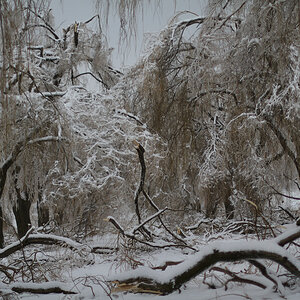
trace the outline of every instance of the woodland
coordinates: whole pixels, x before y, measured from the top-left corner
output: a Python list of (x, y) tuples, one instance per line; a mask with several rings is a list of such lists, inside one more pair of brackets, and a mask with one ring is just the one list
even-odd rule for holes
[[(95, 1), (95, 15), (57, 31), (48, 0), (0, 0), (0, 206), (0, 296), (4, 299), (113, 299), (165, 299), (217, 299), (231, 295), (229, 299), (299, 299), (300, 291), (300, 2), (296, 0), (209, 0), (204, 14), (190, 11), (177, 12), (158, 34), (149, 34), (145, 40), (144, 53), (135, 65), (123, 70), (116, 69), (111, 62), (111, 52), (104, 31), (107, 13), (114, 9), (120, 20), (121, 43), (128, 43), (133, 40), (137, 24), (137, 13), (149, 0), (131, 0)], [(97, 85), (98, 92), (90, 88), (91, 80)]]

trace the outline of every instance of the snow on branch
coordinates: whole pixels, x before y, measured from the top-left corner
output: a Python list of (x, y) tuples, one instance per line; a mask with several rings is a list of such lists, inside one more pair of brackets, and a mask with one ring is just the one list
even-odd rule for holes
[(145, 220), (143, 222), (133, 229), (133, 234), (139, 230), (143, 225), (144, 227), (144, 225), (152, 220), (157, 217), (168, 209), (167, 207), (163, 209), (158, 211), (154, 214)]
[(67, 92), (65, 91), (57, 91), (55, 92), (40, 92), (43, 97), (60, 97), (64, 96)]
[(34, 244), (55, 245), (57, 245), (70, 248), (72, 250), (82, 250), (84, 246), (83, 245), (72, 240), (68, 238), (54, 235), (50, 234), (31, 234), (30, 233), (26, 234), (23, 238), (18, 241), (13, 243), (2, 249), (0, 249), (0, 258), (5, 258), (19, 250), (23, 249), (26, 246)]
[(48, 142), (57, 141), (66, 140), (66, 138), (65, 137), (53, 136), (48, 136), (44, 137), (38, 138), (31, 140), (27, 143), (28, 145), (41, 142)]
[[(127, 291), (149, 293), (168, 294), (179, 288), (184, 284), (193, 278), (219, 262), (229, 262), (247, 260), (266, 259), (277, 263), (297, 277), (300, 277), (300, 262), (285, 249), (281, 246), (300, 237), (300, 225), (271, 240), (261, 241), (234, 241), (230, 240), (226, 241), (216, 241), (205, 247), (199, 252), (191, 256), (181, 263), (163, 272), (144, 267), (118, 275), (110, 280), (115, 286), (115, 291)], [(261, 270), (264, 272), (267, 270)]]

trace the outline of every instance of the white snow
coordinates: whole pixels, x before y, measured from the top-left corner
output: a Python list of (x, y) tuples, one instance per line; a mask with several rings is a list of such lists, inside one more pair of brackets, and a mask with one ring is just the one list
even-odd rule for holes
[[(71, 267), (71, 270), (65, 270), (64, 283), (53, 281), (46, 283), (39, 284), (33, 283), (15, 283), (10, 285), (2, 284), (0, 286), (1, 291), (5, 294), (11, 292), (12, 286), (30, 287), (34, 288), (41, 287), (50, 288), (48, 287), (58, 286), (66, 290), (71, 290), (79, 294), (73, 295), (53, 294), (39, 295), (27, 293), (18, 294), (19, 299), (40, 299), (44, 300), (65, 299), (83, 300), (88, 299), (110, 299), (105, 292), (109, 290), (104, 280), (123, 279), (134, 276), (150, 277), (161, 282), (165, 282), (176, 275), (180, 272), (194, 265), (196, 261), (218, 248), (223, 251), (244, 250), (268, 250), (277, 253), (286, 254), (287, 251), (276, 245), (277, 238), (267, 241), (246, 240), (226, 241), (222, 240), (211, 243), (203, 248), (196, 254), (187, 256), (179, 249), (157, 250), (153, 252), (144, 253), (135, 259), (145, 263), (146, 265), (135, 270), (124, 272), (128, 267), (120, 265), (114, 260), (121, 254), (99, 255), (95, 255), (95, 263), (91, 265), (85, 265), (82, 267)], [(237, 271), (239, 276), (259, 281), (268, 287), (264, 290), (258, 287), (247, 284), (231, 283), (227, 284), (227, 291), (222, 284), (225, 283), (223, 275), (215, 272), (217, 277), (222, 282), (214, 289), (209, 288), (205, 282), (213, 281), (212, 272), (208, 272), (201, 274), (183, 286), (180, 290), (165, 296), (125, 293), (119, 293), (111, 295), (113, 299), (135, 300), (150, 300), (154, 299), (173, 300), (180, 300), (184, 299), (193, 300), (199, 300), (230, 299), (234, 300), (247, 298), (250, 299), (270, 299), (275, 300), (279, 299), (298, 300), (300, 295), (300, 286), (292, 290), (287, 288), (276, 292), (272, 287), (272, 283), (262, 276), (256, 273), (251, 274), (243, 273), (248, 267), (248, 263), (244, 262), (240, 264), (223, 263), (222, 268), (227, 267), (233, 271)], [(175, 266), (170, 266), (164, 271), (158, 271), (152, 270), (149, 266), (161, 266), (167, 261), (184, 261), (185, 262)], [(105, 238), (93, 241), (92, 244), (111, 245), (113, 238), (112, 236), (106, 236)], [(290, 233), (295, 230), (296, 226), (292, 225), (287, 231)], [(68, 239), (62, 237), (62, 241), (70, 243)], [(43, 237), (43, 234), (35, 234), (36, 237)], [(292, 262), (299, 266), (299, 261)], [(282, 238), (287, 234), (285, 233), (279, 237)]]

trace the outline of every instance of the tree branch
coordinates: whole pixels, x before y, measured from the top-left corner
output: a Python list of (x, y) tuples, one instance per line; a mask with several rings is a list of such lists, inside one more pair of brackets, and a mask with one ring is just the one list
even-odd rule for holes
[(160, 216), (163, 212), (164, 212), (168, 209), (167, 207), (163, 209), (156, 212), (156, 213), (145, 220), (143, 222), (133, 229), (133, 234), (146, 224), (155, 218)]
[(98, 78), (91, 72), (86, 72), (79, 74), (75, 76), (73, 76), (73, 79), (75, 79), (81, 76), (86, 75), (90, 75), (96, 80), (105, 86), (105, 89), (106, 87), (108, 90), (108, 85), (102, 80)]
[(39, 27), (45, 28), (46, 29), (54, 36), (56, 40), (59, 40), (59, 36), (56, 34), (52, 28), (46, 25), (42, 24), (34, 24), (30, 25), (26, 26), (28, 27), (23, 28), (23, 32), (24, 32), (32, 28)]
[(28, 232), (25, 236), (18, 241), (13, 243), (6, 247), (2, 249), (0, 249), (0, 258), (4, 258), (22, 249), (26, 246), (34, 244), (53, 245), (57, 245), (70, 248), (72, 250), (81, 250), (83, 247), (83, 245), (72, 240), (68, 238), (58, 236), (49, 234), (33, 234), (29, 235)]
[(138, 189), (137, 189), (134, 201), (135, 205), (136, 214), (138, 218), (138, 222), (140, 225), (141, 221), (141, 217), (140, 214), (138, 201), (139, 199), (139, 194), (143, 191), (144, 187), (145, 177), (146, 171), (146, 167), (144, 159), (144, 153), (145, 151), (143, 147), (136, 141), (134, 141), (134, 145), (136, 150), (138, 153), (141, 169), (140, 181)]
[[(162, 276), (160, 272), (145, 268), (137, 269), (126, 274), (121, 274), (115, 278), (116, 291), (122, 291), (122, 287), (125, 286), (127, 291), (152, 293), (168, 294), (179, 288), (184, 284), (210, 267), (219, 262), (230, 262), (242, 260), (247, 260), (251, 262), (256, 259), (267, 259), (275, 262), (279, 264), (295, 276), (300, 277), (300, 264), (298, 260), (289, 254), (287, 250), (283, 249), (282, 246), (300, 237), (300, 226), (297, 227), (284, 233), (273, 239), (265, 241), (239, 241), (215, 242), (205, 247), (198, 253), (193, 255), (178, 266), (173, 267), (169, 273)], [(265, 276), (275, 283), (266, 270), (256, 263), (256, 261), (253, 261)]]
[(227, 281), (225, 285), (225, 287), (227, 283), (231, 281), (239, 282), (244, 283), (255, 285), (261, 288), (266, 289), (266, 287), (265, 285), (261, 283), (248, 278), (244, 278), (239, 276), (233, 272), (227, 269), (224, 269), (220, 267), (215, 267), (217, 266), (213, 267), (208, 271), (216, 271), (224, 273), (232, 277), (232, 278)]

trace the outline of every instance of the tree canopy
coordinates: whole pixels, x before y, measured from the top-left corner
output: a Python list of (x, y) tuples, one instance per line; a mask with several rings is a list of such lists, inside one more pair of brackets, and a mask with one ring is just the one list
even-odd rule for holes
[[(88, 20), (69, 24), (60, 34), (56, 31), (48, 1), (25, 0), (3, 0), (0, 4), (0, 84), (1, 94), (0, 117), (0, 243), (5, 257), (34, 243), (65, 245), (77, 251), (88, 238), (117, 233), (123, 250), (179, 248), (200, 253), (195, 262), (170, 262), (178, 273), (163, 283), (155, 277), (140, 275), (139, 271), (115, 278), (116, 288), (123, 290), (124, 285), (131, 291), (170, 293), (195, 276), (221, 261), (247, 260), (279, 288), (278, 281), (258, 259), (268, 259), (279, 264), (296, 278), (300, 273), (296, 254), (300, 246), (294, 242), (299, 236), (299, 220), (286, 240), (276, 237), (279, 224), (296, 222), (299, 212), (300, 168), (300, 96), (299, 78), (300, 74), (299, 1), (227, 0), (209, 1), (206, 16), (187, 11), (176, 14), (158, 35), (151, 35), (146, 42), (147, 53), (129, 70), (118, 70), (112, 67), (111, 52), (100, 25), (96, 31), (89, 24), (104, 20), (110, 9), (117, 9), (120, 19), (122, 39), (129, 39), (137, 25), (135, 17), (146, 2), (137, 0), (99, 1), (95, 15)], [(205, 238), (205, 230), (200, 228), (201, 224), (215, 224), (221, 233), (236, 226), (245, 234), (252, 234), (259, 240), (273, 237), (269, 242), (250, 241), (246, 250), (240, 245), (224, 249), (218, 244), (200, 251), (194, 232)], [(32, 224), (53, 235), (32, 234)], [(16, 245), (6, 247), (15, 232), (19, 241)], [(90, 91), (89, 86), (91, 79), (99, 88), (99, 92)], [(231, 272), (221, 269), (234, 279), (249, 283)], [(283, 247), (289, 243), (294, 243), (293, 254)], [(76, 246), (68, 239), (60, 239), (61, 235), (77, 240)], [(273, 248), (269, 251), (263, 250), (270, 243)], [(88, 253), (96, 253), (96, 248), (91, 248)]]

